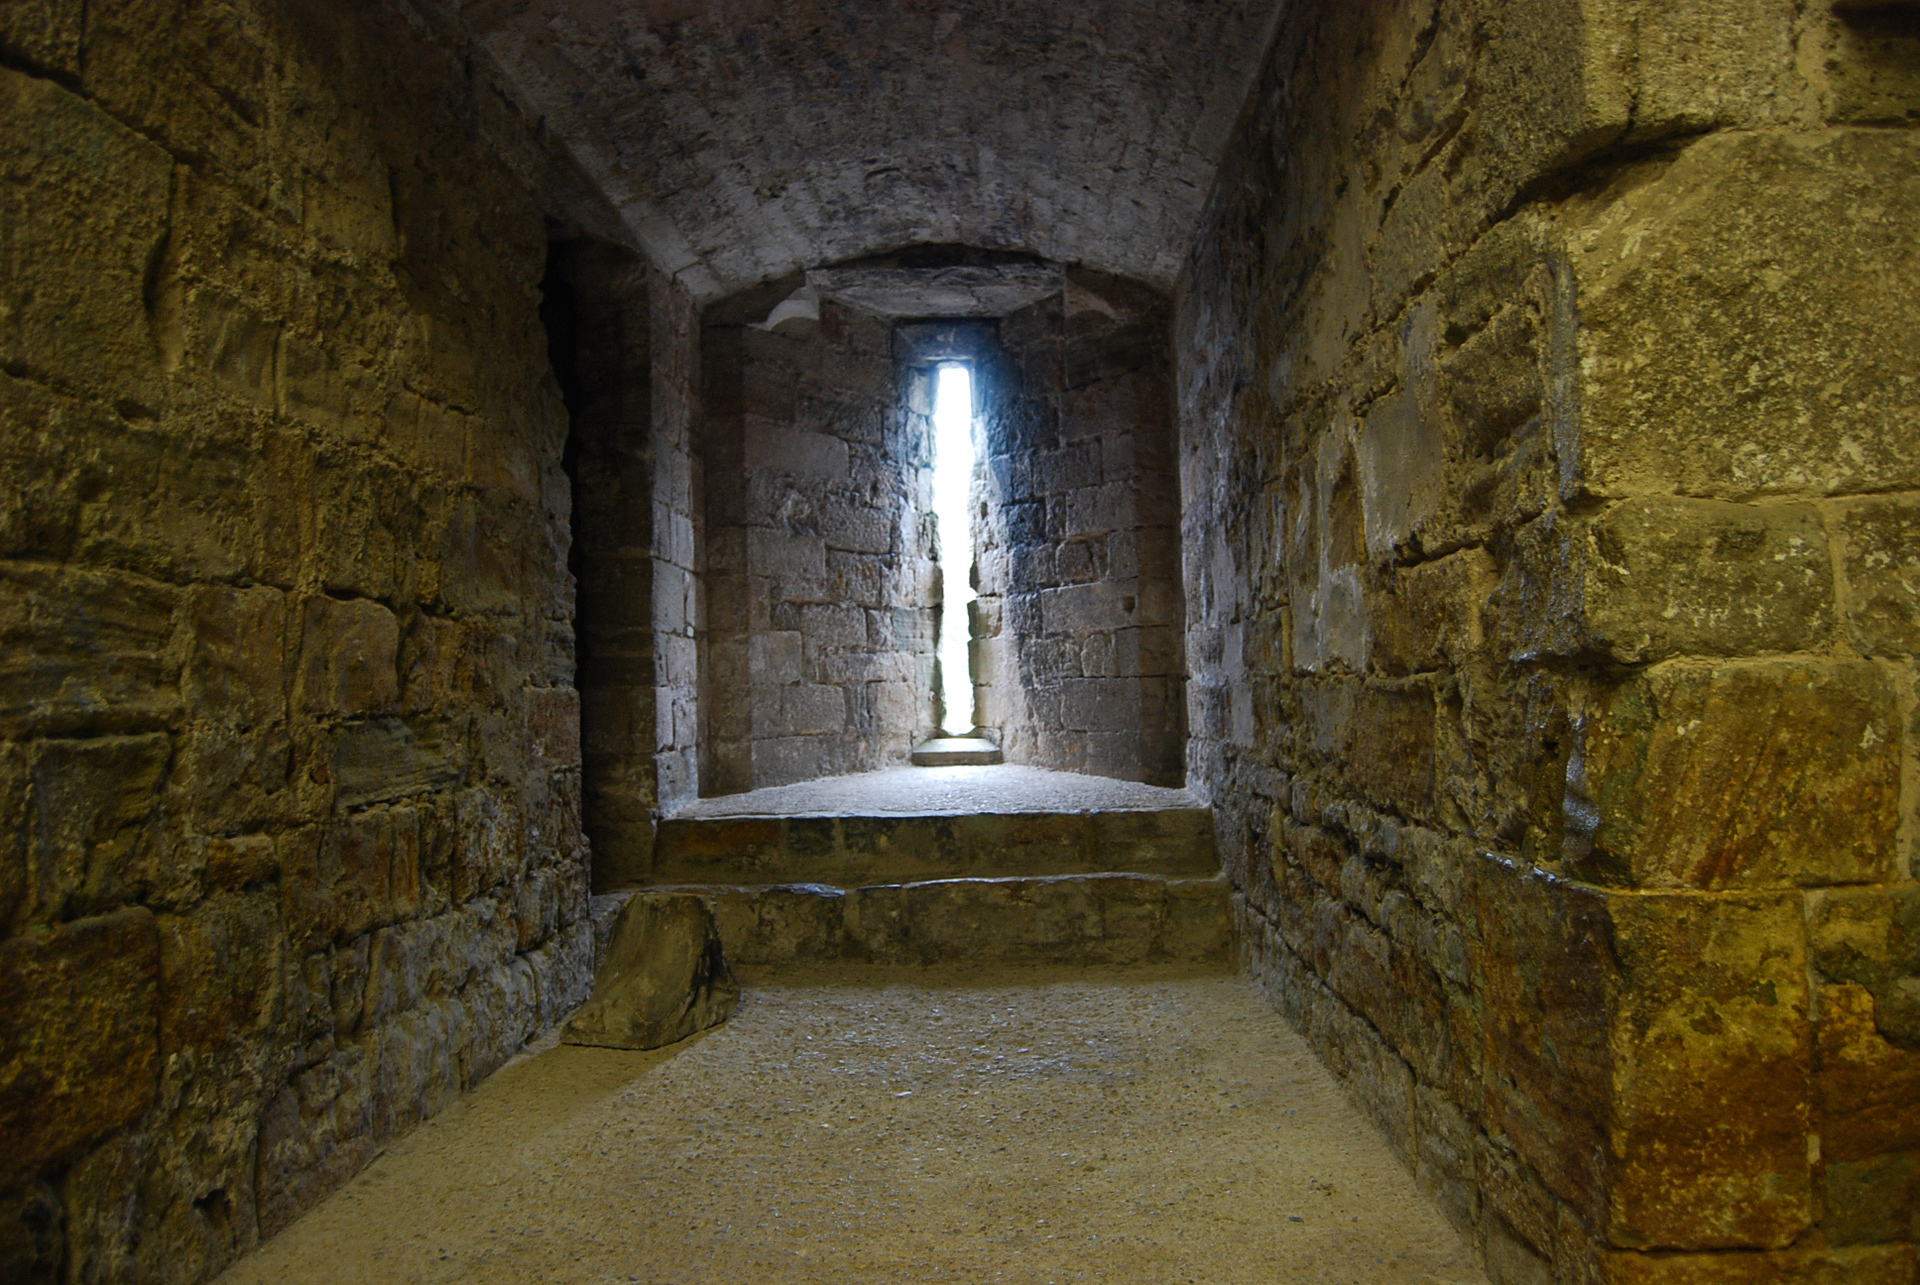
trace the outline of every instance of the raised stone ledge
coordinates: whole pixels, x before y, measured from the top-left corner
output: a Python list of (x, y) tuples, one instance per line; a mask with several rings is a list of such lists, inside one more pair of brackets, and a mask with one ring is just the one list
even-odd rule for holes
[(952, 879), (841, 888), (817, 883), (744, 886), (685, 885), (598, 898), (597, 915), (610, 923), (610, 912), (629, 897), (667, 898), (696, 892), (713, 911), (728, 960), (743, 967), (836, 963), (885, 964), (1114, 964), (1185, 963), (1227, 966), (1232, 959), (1231, 888), (1223, 876), (1181, 879), (1154, 875), (1107, 873), (1063, 876)]

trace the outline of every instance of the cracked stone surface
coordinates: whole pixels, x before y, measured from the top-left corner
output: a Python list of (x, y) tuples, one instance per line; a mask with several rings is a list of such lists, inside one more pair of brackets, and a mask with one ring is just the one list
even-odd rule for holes
[(812, 985), (749, 986), (733, 1023), (671, 1048), (645, 1053), (552, 1046), (516, 1063), (407, 1139), (224, 1280), (230, 1285), (272, 1281), (837, 1282), (1288, 1282), (1292, 1285), (1480, 1285), (1473, 1257), (1303, 1043), (1244, 980), (1167, 971), (889, 975), (881, 985), (852, 986), (823, 973)]

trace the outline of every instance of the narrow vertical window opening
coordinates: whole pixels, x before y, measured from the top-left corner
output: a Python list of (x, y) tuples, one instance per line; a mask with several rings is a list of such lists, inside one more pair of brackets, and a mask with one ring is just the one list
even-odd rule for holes
[(938, 658), (941, 675), (941, 718), (944, 732), (952, 736), (968, 736), (974, 728), (974, 694), (969, 652), (969, 608), (976, 595), (972, 584), (974, 557), (969, 501), (975, 462), (973, 435), (974, 400), (970, 368), (952, 363), (937, 370), (934, 406), (934, 467), (933, 494), (944, 588)]

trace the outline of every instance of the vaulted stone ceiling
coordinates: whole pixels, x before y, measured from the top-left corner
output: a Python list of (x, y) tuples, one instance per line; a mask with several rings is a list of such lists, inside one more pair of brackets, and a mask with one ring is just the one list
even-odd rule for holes
[(444, 0), (617, 207), (646, 250), (704, 300), (796, 270), (925, 241), (1028, 251), (1168, 285), (1177, 273), (1219, 159), (1270, 30), (1275, 0), (687, 0)]

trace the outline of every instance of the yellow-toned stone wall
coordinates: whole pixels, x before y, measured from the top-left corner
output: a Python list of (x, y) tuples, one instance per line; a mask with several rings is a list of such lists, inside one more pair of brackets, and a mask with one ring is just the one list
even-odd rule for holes
[(1920, 1215), (1920, 888), (1915, 885), (1915, 655), (1920, 648), (1920, 39), (1920, 10), (1771, 0), (1372, 0), (1291, 8), (1236, 136), (1180, 293), (1178, 317), (1192, 780), (1212, 795), (1252, 968), (1352, 1086), (1502, 1282), (1913, 1281)]
[(410, 9), (381, 1), (25, 0), (0, 6), (0, 1133), (0, 1276), (8, 1280), (199, 1281), (301, 1212), (390, 1141), (496, 1067), (585, 993), (591, 965), (567, 555), (566, 423), (536, 312), (548, 233), (536, 187), (549, 199), (567, 184), (516, 111)]

